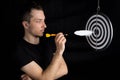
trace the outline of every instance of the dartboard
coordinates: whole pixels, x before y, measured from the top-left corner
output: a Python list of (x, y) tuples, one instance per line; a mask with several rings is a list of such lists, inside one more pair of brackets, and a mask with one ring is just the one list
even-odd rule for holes
[(110, 20), (106, 15), (102, 13), (97, 13), (99, 14), (95, 14), (90, 17), (87, 22), (86, 25), (85, 29), (88, 30), (89, 30), (93, 31), (92, 35), (88, 36), (86, 36), (87, 41), (91, 47), (97, 50), (103, 49), (108, 47), (110, 44), (113, 38), (113, 29), (112, 24)]

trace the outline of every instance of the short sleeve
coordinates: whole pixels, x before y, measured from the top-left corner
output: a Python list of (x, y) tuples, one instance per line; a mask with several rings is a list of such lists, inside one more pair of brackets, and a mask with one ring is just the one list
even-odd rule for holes
[(14, 57), (15, 64), (20, 68), (24, 66), (34, 60), (33, 59), (29, 54), (30, 54), (29, 50), (27, 50), (27, 48), (22, 47), (18, 46), (16, 49), (16, 51)]

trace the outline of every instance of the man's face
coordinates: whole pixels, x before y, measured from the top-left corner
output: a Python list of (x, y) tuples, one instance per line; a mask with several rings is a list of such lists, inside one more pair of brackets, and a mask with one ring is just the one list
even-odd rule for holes
[(32, 18), (31, 16), (29, 24), (29, 29), (28, 29), (31, 34), (35, 36), (43, 36), (44, 31), (46, 27), (46, 25), (44, 21), (45, 21), (45, 19), (44, 12), (42, 10), (38, 10), (34, 9), (31, 11)]

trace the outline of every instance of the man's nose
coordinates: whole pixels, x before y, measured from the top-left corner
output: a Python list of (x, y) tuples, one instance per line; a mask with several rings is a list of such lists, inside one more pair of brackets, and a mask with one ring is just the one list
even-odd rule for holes
[(47, 28), (46, 24), (45, 23), (44, 27)]
[(43, 23), (43, 27), (46, 28), (48, 27), (46, 25), (44, 21)]

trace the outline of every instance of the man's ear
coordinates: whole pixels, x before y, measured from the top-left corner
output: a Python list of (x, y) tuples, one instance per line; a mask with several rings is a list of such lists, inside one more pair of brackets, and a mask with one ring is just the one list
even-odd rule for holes
[(27, 29), (29, 27), (29, 23), (26, 21), (22, 21), (22, 23), (23, 27)]

